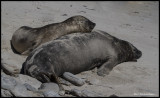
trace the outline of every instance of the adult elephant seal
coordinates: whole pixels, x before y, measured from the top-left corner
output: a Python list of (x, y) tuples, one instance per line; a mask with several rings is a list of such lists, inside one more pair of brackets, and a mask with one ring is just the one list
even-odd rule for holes
[(43, 43), (47, 42), (51, 40), (53, 40), (61, 36), (72, 33), (80, 32), (82, 33), (91, 32), (93, 28), (94, 28), (96, 24), (92, 22), (88, 19), (82, 16), (78, 15), (76, 16), (70, 17), (70, 18), (64, 21), (63, 22), (50, 24), (42, 27), (37, 28), (33, 28), (25, 26), (20, 27), (18, 30), (16, 30), (12, 37), (11, 42), (12, 50), (24, 55), (28, 55), (30, 52)]
[(64, 72), (70, 72), (74, 74), (78, 74), (78, 73), (92, 69), (96, 67), (98, 67), (97, 71), (98, 75), (103, 76), (110, 73), (109, 72), (113, 69), (113, 67), (120, 63), (128, 61), (134, 61), (140, 58), (142, 54), (139, 50), (130, 43), (126, 41), (118, 39), (119, 38), (114, 37), (103, 31), (93, 31), (90, 33), (76, 33), (67, 35), (59, 38), (53, 41), (48, 42), (37, 48), (29, 55), (25, 62), (21, 71), (21, 73), (29, 75), (35, 78), (36, 78), (42, 82), (48, 82), (52, 81), (56, 77), (58, 83), (58, 76), (62, 76)]

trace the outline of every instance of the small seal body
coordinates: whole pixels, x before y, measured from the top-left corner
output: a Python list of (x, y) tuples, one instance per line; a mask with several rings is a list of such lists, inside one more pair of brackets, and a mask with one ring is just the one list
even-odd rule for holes
[(21, 27), (17, 30), (14, 33), (11, 40), (11, 45), (15, 51), (21, 54), (26, 55), (27, 55), (36, 48), (40, 45), (44, 43), (55, 39), (61, 37), (59, 36), (68, 35), (66, 34), (81, 32), (81, 33), (88, 32), (88, 33), (92, 31), (96, 24), (91, 21), (83, 16), (78, 15), (69, 18), (64, 21), (63, 22), (50, 24), (42, 27), (36, 28), (32, 28), (27, 26), (23, 26)]

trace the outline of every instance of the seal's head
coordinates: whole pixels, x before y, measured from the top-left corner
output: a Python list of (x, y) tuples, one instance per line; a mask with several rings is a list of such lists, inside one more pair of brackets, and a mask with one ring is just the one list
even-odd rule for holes
[(34, 43), (33, 43), (35, 39), (36, 35), (35, 34), (31, 34), (30, 32), (32, 29), (32, 28), (27, 26), (23, 26), (21, 27), (17, 30), (15, 31), (12, 37), (11, 41), (11, 45), (14, 50), (18, 53), (22, 53), (23, 52), (30, 47), (34, 45)]
[(136, 63), (137, 59), (138, 59), (142, 56), (142, 52), (135, 47), (135, 46), (128, 42), (123, 40), (121, 40), (120, 44), (118, 49), (120, 49), (119, 55), (118, 56), (121, 62), (128, 61), (135, 61)]
[(76, 28), (74, 29), (78, 30), (78, 32), (87, 32), (85, 33), (90, 32), (91, 32), (95, 26), (96, 24), (91, 21), (83, 16), (79, 15), (71, 17), (64, 21), (66, 24), (67, 22), (68, 27), (69, 25), (71, 30), (71, 27)]
[(133, 60), (137, 60), (138, 59), (142, 56), (142, 52), (139, 50), (134, 46), (130, 43), (129, 44), (133, 53)]

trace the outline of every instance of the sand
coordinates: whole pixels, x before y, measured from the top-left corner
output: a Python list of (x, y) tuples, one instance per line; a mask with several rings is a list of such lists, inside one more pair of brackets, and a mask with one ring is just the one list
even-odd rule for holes
[(132, 97), (141, 96), (159, 96), (159, 49), (159, 2), (157, 1), (95, 1), (83, 1), (67, 1), (69, 2), (61, 1), (62, 2), (56, 1), (22, 1), (1, 1), (2, 8), (1, 13), (2, 17), (1, 28), (1, 54), (2, 52), (1, 58), (7, 63), (6, 67), (13, 72), (21, 69), (22, 65), (26, 58), (26, 56), (21, 56), (12, 52), (10, 44), (10, 41), (14, 32), (20, 27), (23, 26), (38, 27), (46, 25), (52, 23), (60, 22), (72, 16), (77, 15), (83, 15), (91, 20), (96, 23), (95, 31), (97, 29), (105, 31), (121, 39), (126, 40), (130, 42), (138, 48), (143, 54), (141, 58), (136, 62), (127, 62), (117, 65), (110, 74), (104, 77), (99, 77), (96, 73), (91, 71), (87, 71), (77, 75), (78, 76), (83, 78), (83, 77), (96, 82), (91, 85), (85, 85), (81, 87), (72, 86), (64, 88), (69, 88), (85, 89), (99, 93), (101, 93), (106, 96), (114, 94), (118, 96), (134, 96)]

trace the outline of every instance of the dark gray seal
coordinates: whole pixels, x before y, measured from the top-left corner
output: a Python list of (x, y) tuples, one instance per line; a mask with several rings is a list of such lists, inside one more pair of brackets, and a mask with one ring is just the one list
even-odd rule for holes
[(140, 58), (142, 54), (143, 53), (130, 43), (126, 41), (122, 40), (110, 35), (103, 31), (98, 31), (93, 31), (90, 33), (76, 33), (63, 36), (53, 41), (48, 42), (37, 48), (31, 53), (30, 54), (26, 60), (21, 71), (21, 73), (29, 75), (35, 78), (36, 78), (42, 82), (48, 82), (53, 81), (54, 78), (58, 79), (58, 76), (62, 76), (64, 72), (70, 72), (74, 74), (77, 74), (84, 71), (90, 70), (96, 67), (98, 67), (97, 74), (101, 76), (105, 76), (107, 74), (112, 70), (114, 66), (118, 65), (120, 63), (130, 61), (134, 61)]
[(63, 22), (50, 24), (45, 26), (36, 28), (32, 28), (27, 26), (23, 26), (19, 28), (19, 29), (15, 31), (12, 37), (11, 42), (12, 50), (24, 55), (28, 55), (30, 52), (43, 43), (47, 42), (51, 40), (53, 40), (61, 36), (72, 33), (80, 32), (82, 33), (91, 32), (93, 28), (94, 28), (96, 24), (91, 21), (83, 16), (78, 15), (69, 18), (64, 21)]

